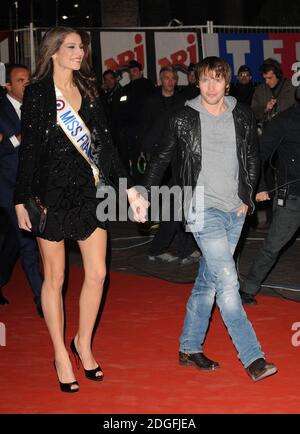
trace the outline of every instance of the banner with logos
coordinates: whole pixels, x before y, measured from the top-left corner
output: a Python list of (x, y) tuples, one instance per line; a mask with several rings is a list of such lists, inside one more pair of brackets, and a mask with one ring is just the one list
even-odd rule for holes
[(261, 82), (259, 68), (265, 59), (270, 57), (276, 59), (282, 66), (283, 72), (286, 77), (291, 78), (293, 74), (292, 66), (295, 62), (300, 60), (300, 33), (275, 33), (271, 32), (251, 33), (222, 33), (207, 34), (203, 34), (203, 56), (215, 55), (224, 58), (231, 65), (234, 77), (236, 76), (239, 66), (245, 64), (251, 68), (254, 81)]
[[(300, 32), (296, 31), (284, 32), (268, 32), (261, 29), (251, 32), (234, 30), (230, 32), (204, 33), (205, 26), (200, 27), (180, 29), (174, 28), (150, 29), (90, 29), (92, 56), (94, 69), (100, 79), (103, 72), (109, 68), (119, 72), (122, 76), (121, 85), (126, 84), (129, 80), (127, 66), (130, 60), (137, 60), (144, 67), (144, 76), (149, 78), (154, 82), (158, 82), (159, 72), (162, 66), (171, 65), (176, 66), (179, 76), (179, 84), (187, 84), (186, 73), (189, 63), (195, 63), (208, 55), (214, 55), (222, 57), (228, 61), (232, 68), (234, 80), (240, 65), (247, 64), (253, 72), (253, 79), (257, 82), (261, 81), (259, 68), (265, 58), (271, 57), (277, 59), (282, 65), (285, 77), (291, 78), (293, 74), (292, 66), (296, 61), (300, 61)], [(25, 45), (30, 42), (30, 37), (23, 37), (22, 31), (18, 32), (18, 45), (14, 38), (14, 32), (10, 32), (0, 32), (0, 61), (4, 63), (15, 61), (14, 54), (16, 52), (16, 61), (30, 65), (28, 56), (31, 51)], [(43, 33), (47, 29), (36, 29), (35, 39), (36, 49), (39, 44)]]
[(178, 84), (183, 85), (187, 84), (186, 73), (188, 67), (191, 63), (195, 63), (199, 61), (199, 49), (197, 33), (193, 32), (175, 32), (155, 32), (154, 36), (155, 46), (156, 73), (157, 83), (159, 80), (159, 72), (162, 67), (169, 66), (173, 66), (177, 68), (179, 79)]
[(135, 31), (120, 32), (118, 31), (105, 31), (100, 33), (100, 45), (102, 64), (102, 72), (108, 69), (112, 69), (114, 71), (119, 71), (122, 75), (121, 85), (123, 85), (129, 82), (129, 79), (126, 67), (131, 60), (135, 60), (141, 64), (144, 70), (144, 76), (147, 77), (147, 52), (145, 36), (145, 32)]
[(6, 63), (10, 63), (14, 62), (14, 35), (12, 31), (0, 31), (0, 61), (4, 64)]
[(132, 60), (138, 61), (144, 67), (144, 76), (152, 79), (153, 81), (158, 82), (159, 78), (159, 72), (162, 67), (171, 65), (175, 66), (178, 71), (179, 79), (179, 84), (187, 84), (186, 73), (187, 69), (190, 64), (199, 61), (199, 43), (200, 39), (196, 32), (170, 31), (155, 31), (147, 30), (146, 32), (140, 31), (100, 31), (100, 38), (101, 62), (102, 71), (109, 69), (120, 72), (122, 76), (121, 84), (123, 85), (129, 82), (127, 70), (128, 63)]

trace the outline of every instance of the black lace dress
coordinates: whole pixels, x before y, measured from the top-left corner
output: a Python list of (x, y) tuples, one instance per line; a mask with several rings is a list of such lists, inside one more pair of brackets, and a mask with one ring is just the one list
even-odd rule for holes
[[(97, 219), (96, 210), (100, 200), (96, 198), (96, 189), (92, 170), (89, 164), (70, 141), (59, 125), (56, 126), (56, 138), (54, 148), (51, 153), (52, 157), (46, 195), (44, 202), (48, 209), (47, 223), (44, 232), (40, 237), (52, 241), (59, 241), (63, 239), (83, 240), (89, 237), (94, 231), (98, 227), (103, 229), (107, 228), (106, 222), (102, 222)], [(90, 119), (87, 100), (83, 99), (79, 114), (89, 128)]]

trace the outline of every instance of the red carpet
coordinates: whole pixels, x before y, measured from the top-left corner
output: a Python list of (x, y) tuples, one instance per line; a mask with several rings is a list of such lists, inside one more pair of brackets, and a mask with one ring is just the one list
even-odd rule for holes
[[(6, 346), (0, 347), (0, 390), (1, 396), (0, 413), (165, 413), (299, 413), (300, 367), (300, 347), (292, 346), (292, 324), (300, 321), (299, 304), (281, 299), (260, 296), (258, 307), (248, 307), (247, 311), (269, 360), (277, 364), (279, 371), (276, 375), (256, 384), (247, 376), (237, 356), (216, 308), (204, 352), (220, 363), (221, 369), (214, 372), (202, 372), (192, 368), (179, 367), (177, 362), (178, 342), (185, 310), (185, 304), (192, 285), (178, 285), (155, 279), (113, 272), (105, 309), (94, 342), (94, 353), (106, 373), (104, 382), (100, 384), (86, 380), (81, 369), (78, 375), (81, 391), (75, 395), (62, 394), (59, 389), (56, 375), (52, 366), (52, 349), (44, 321), (37, 316), (30, 291), (19, 265), (4, 293), (10, 301), (10, 305), (0, 306), (0, 321), (6, 326)], [(72, 266), (68, 292), (66, 298), (67, 320), (67, 343), (76, 331), (77, 317), (77, 304), (83, 273), (80, 267)]]

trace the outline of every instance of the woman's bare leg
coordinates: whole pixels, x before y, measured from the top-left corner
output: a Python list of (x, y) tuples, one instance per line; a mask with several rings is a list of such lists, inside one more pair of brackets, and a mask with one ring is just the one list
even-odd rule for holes
[[(103, 291), (103, 286), (106, 274), (106, 258), (107, 234), (105, 230), (97, 228), (85, 241), (78, 241), (82, 256), (85, 275), (84, 281), (80, 297), (79, 308), (80, 306), (79, 319), (79, 326), (77, 335), (75, 337), (75, 345), (80, 355), (84, 368), (88, 370), (95, 369), (98, 365), (92, 354), (91, 347), (91, 339), (101, 300)], [(102, 372), (98, 372), (96, 376), (101, 376)]]
[[(44, 267), (44, 281), (42, 286), (41, 299), (44, 316), (52, 341), (54, 349), (54, 356), (57, 373), (59, 380), (63, 383), (70, 383), (76, 380), (73, 371), (70, 359), (64, 341), (64, 315), (63, 308), (62, 289), (64, 280), (65, 260), (65, 254), (64, 241), (56, 242), (48, 241), (37, 237), (38, 243)], [(77, 389), (78, 385), (73, 385), (72, 388)]]

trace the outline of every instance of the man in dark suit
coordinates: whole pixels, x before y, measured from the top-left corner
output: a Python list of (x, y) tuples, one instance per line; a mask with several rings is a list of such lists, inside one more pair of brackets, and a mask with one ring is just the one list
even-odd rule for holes
[[(141, 143), (139, 135), (142, 110), (146, 101), (155, 91), (155, 86), (151, 81), (143, 76), (143, 66), (138, 62), (133, 60), (129, 62), (128, 67), (130, 81), (122, 90), (122, 96), (120, 100), (119, 111), (119, 142), (118, 146), (121, 151), (120, 153), (125, 161), (125, 167), (129, 170), (132, 177), (137, 184), (141, 181), (141, 175), (139, 172), (137, 163), (141, 152)], [(125, 153), (127, 153), (128, 160), (126, 163), (126, 158)]]
[(2, 218), (6, 219), (5, 226), (6, 232), (2, 241), (0, 253), (0, 304), (5, 304), (9, 302), (2, 293), (2, 287), (6, 284), (10, 277), (19, 252), (20, 254), (21, 262), (26, 275), (34, 294), (34, 298), (39, 316), (43, 316), (41, 305), (41, 295), (42, 277), (39, 265), (39, 256), (36, 241), (32, 236), (19, 229), (14, 208), (14, 193), (18, 162), (18, 149), (21, 139), (20, 133), (21, 129), (21, 124), (20, 120), (21, 114), (21, 105), (26, 84), (29, 82), (29, 72), (26, 66), (18, 64), (8, 65), (6, 69), (6, 96), (1, 99), (0, 106), (0, 130), (1, 134), (0, 149), (0, 206)]

